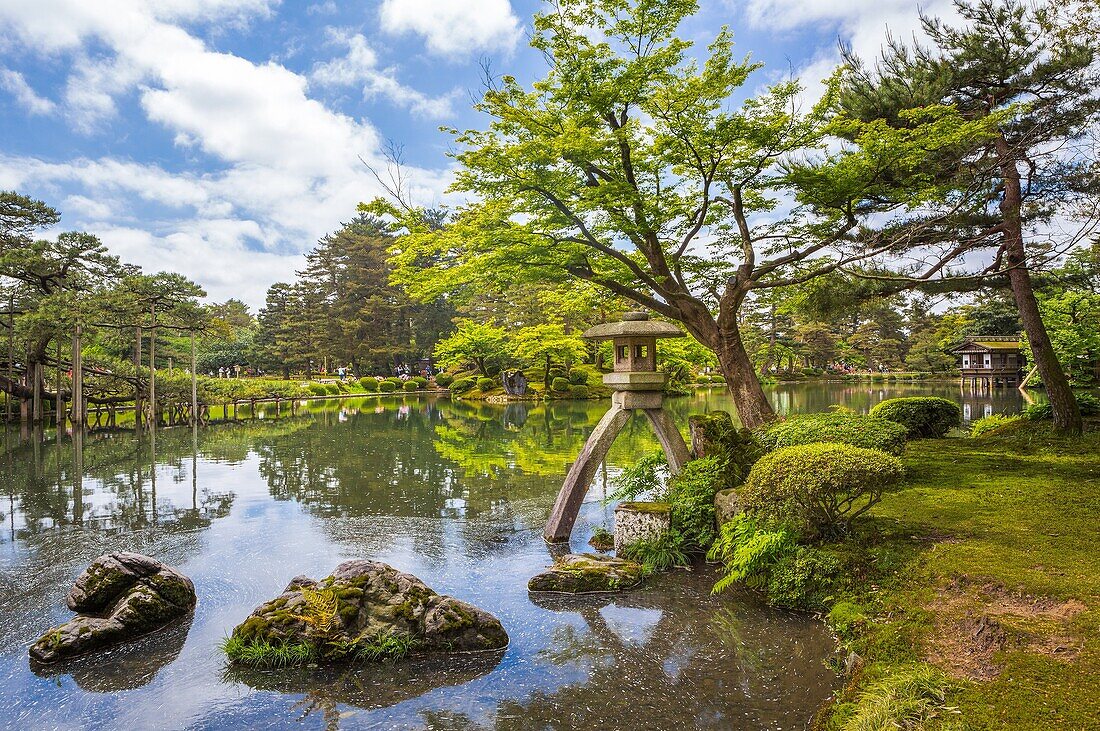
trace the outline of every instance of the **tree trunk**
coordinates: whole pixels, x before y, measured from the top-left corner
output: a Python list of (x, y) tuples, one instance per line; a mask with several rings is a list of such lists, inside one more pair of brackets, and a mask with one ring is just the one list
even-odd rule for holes
[(1082, 417), (1068, 380), (1056, 356), (1040, 312), (1027, 266), (1021, 219), (1022, 193), (1020, 175), (1008, 143), (1003, 136), (998, 136), (996, 143), (1005, 189), (1000, 208), (1003, 217), (1005, 257), (1010, 285), (1024, 330), (1027, 334), (1034, 362), (1042, 377), (1051, 405), (1055, 431), (1068, 434), (1081, 434), (1083, 429)]
[(722, 372), (734, 402), (738, 417), (744, 427), (752, 429), (774, 420), (776, 415), (759, 381), (738, 331), (734, 330), (720, 333), (718, 346), (715, 350)]

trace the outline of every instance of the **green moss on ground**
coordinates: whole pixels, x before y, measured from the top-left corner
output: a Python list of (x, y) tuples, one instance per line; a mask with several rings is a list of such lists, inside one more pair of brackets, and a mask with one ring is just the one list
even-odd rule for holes
[(1100, 520), (1100, 430), (1096, 425), (1081, 438), (1053, 436), (1047, 425), (1028, 424), (1024, 427), (978, 439), (916, 440), (903, 458), (910, 475), (904, 487), (887, 495), (845, 545), (847, 577), (828, 618), (846, 645), (860, 657), (851, 680), (835, 703), (824, 711), (819, 726), (828, 729), (896, 728), (873, 723), (883, 710), (902, 713), (906, 704), (922, 709), (914, 729), (1100, 729)]

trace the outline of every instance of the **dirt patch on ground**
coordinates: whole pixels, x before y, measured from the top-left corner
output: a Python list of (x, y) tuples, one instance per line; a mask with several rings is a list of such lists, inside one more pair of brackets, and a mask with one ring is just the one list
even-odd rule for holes
[(1002, 669), (995, 659), (997, 653), (1003, 649), (1019, 649), (1069, 661), (1077, 657), (1081, 642), (1069, 633), (1069, 621), (1088, 608), (1083, 602), (1028, 595), (991, 583), (978, 584), (962, 577), (938, 592), (935, 600), (927, 607), (936, 617), (936, 631), (926, 649), (926, 658), (954, 677), (975, 680), (988, 680), (996, 677)]

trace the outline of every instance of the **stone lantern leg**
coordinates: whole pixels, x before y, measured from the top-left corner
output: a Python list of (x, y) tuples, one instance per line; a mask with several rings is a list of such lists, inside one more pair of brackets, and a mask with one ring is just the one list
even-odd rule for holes
[(684, 337), (683, 331), (668, 323), (650, 320), (646, 312), (627, 312), (621, 322), (598, 325), (583, 333), (584, 338), (594, 340), (612, 340), (614, 347), (614, 371), (603, 376), (604, 383), (613, 390), (611, 409), (600, 420), (568, 472), (544, 531), (544, 539), (550, 543), (567, 542), (585, 496), (599, 466), (605, 459), (610, 447), (634, 410), (642, 410), (654, 430), (668, 461), (670, 473), (677, 474), (688, 460), (688, 449), (671, 416), (663, 408), (663, 389), (667, 375), (656, 370), (656, 342), (657, 338)]

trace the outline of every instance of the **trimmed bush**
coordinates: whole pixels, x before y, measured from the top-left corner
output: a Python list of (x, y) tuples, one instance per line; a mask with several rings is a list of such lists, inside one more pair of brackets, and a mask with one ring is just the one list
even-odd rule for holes
[(406, 392), (414, 392), (418, 390), (421, 390), (421, 386), (414, 380), (410, 379), (410, 380), (405, 382), (402, 388)]
[(869, 416), (894, 421), (906, 427), (909, 438), (942, 438), (953, 428), (958, 427), (961, 421), (961, 410), (958, 404), (953, 401), (937, 397), (906, 397), (882, 401), (870, 410)]
[(480, 391), (485, 392), (489, 391), (496, 385), (496, 381), (491, 378), (483, 377), (478, 379), (477, 380), (477, 386)]
[(587, 385), (588, 381), (588, 372), (581, 368), (574, 368), (569, 371), (568, 378), (569, 382), (574, 385)]
[(470, 378), (460, 378), (453, 381), (450, 386), (451, 391), (458, 394), (464, 393), (472, 389), (475, 385), (474, 379)]
[(1026, 420), (1022, 415), (1014, 415), (994, 414), (982, 418), (972, 422), (969, 436), (972, 438), (980, 438), (987, 435), (1003, 433), (1012, 427)]
[(324, 384), (314, 383), (310, 383), (308, 387), (309, 392), (316, 396), (322, 396), (327, 395), (327, 390)]
[(397, 386), (394, 382), (389, 380), (379, 382), (378, 388), (380, 392), (385, 393), (391, 393), (397, 390)]
[(758, 439), (769, 451), (782, 447), (827, 442), (841, 443), (868, 449), (876, 449), (899, 456), (904, 449), (908, 433), (905, 426), (890, 420), (843, 413), (821, 413), (794, 415), (759, 429)]
[(577, 399), (587, 399), (589, 396), (589, 390), (587, 385), (571, 385), (569, 388), (569, 393), (572, 398)]
[(326, 384), (325, 388), (328, 394), (332, 395), (336, 395), (340, 393), (341, 389), (337, 384), (333, 383), (334, 384)]
[(563, 377), (557, 377), (552, 380), (551, 387), (554, 392), (561, 393), (569, 392), (570, 381)]
[(384, 380), (393, 384), (397, 388), (402, 388), (404, 381), (397, 377), (389, 377)]
[(377, 392), (379, 388), (379, 381), (372, 377), (366, 377), (359, 380), (360, 385), (363, 390), (369, 393)]
[(442, 388), (446, 388), (450, 386), (455, 380), (453, 376), (443, 373), (442, 373), (435, 376), (435, 382), (438, 386)]
[(720, 375), (711, 375), (708, 381), (712, 384), (725, 384), (726, 380), (724, 376)]
[(747, 512), (769, 524), (788, 524), (802, 532), (806, 538), (830, 537), (845, 533), (853, 519), (865, 512), (881, 499), (884, 490), (900, 482), (904, 475), (904, 469), (899, 459), (884, 452), (837, 443), (817, 443), (781, 448), (762, 457), (752, 468), (740, 494), (742, 506)]
[(428, 379), (424, 377), (420, 376), (416, 376), (409, 379), (406, 383), (411, 382), (415, 383), (418, 388), (423, 389), (427, 387), (428, 383)]

